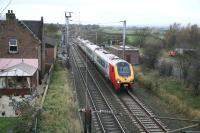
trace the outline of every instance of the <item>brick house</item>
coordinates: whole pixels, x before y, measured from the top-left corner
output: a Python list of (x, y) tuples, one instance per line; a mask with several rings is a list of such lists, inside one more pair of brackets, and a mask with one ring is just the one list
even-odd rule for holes
[(46, 36), (44, 37), (45, 47), (45, 70), (48, 71), (48, 70), (54, 62), (55, 62), (56, 58), (57, 49), (56, 40), (51, 37)]
[[(15, 94), (23, 94), (21, 95), (29, 94), (33, 91), (43, 76), (44, 72), (44, 60), (45, 58), (43, 53), (44, 49), (43, 36), (43, 17), (38, 21), (20, 20), (16, 19), (15, 15), (12, 10), (8, 10), (8, 13), (6, 13), (6, 20), (1, 20), (0, 23), (0, 80), (0, 94), (8, 94), (6, 95)], [(23, 81), (25, 85), (22, 84)]]
[[(125, 60), (132, 64), (139, 64), (139, 49), (135, 47), (129, 46), (125, 46)], [(109, 51), (114, 54), (121, 58), (123, 58), (123, 46), (121, 45), (113, 45), (109, 47)]]

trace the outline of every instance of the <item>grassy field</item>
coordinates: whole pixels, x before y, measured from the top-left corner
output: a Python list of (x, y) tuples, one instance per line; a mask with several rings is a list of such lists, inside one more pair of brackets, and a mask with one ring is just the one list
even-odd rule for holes
[[(103, 28), (103, 32), (114, 34), (122, 34), (123, 32), (123, 28), (121, 27), (122, 28), (116, 27), (117, 28), (112, 27), (114, 28)], [(132, 34), (136, 32), (135, 31), (131, 29), (126, 29), (126, 33), (128, 34)]]
[(173, 77), (161, 77), (157, 72), (153, 71), (148, 72), (142, 71), (140, 67), (136, 67), (135, 70), (137, 71), (136, 74), (136, 78), (137, 82), (145, 88), (150, 90), (151, 91), (159, 97), (165, 102), (169, 105), (170, 108), (185, 115), (186, 117), (194, 119), (200, 119), (200, 97), (195, 97), (193, 94), (191, 89), (185, 87), (185, 85), (181, 82), (183, 81), (178, 80)]
[(9, 130), (13, 128), (17, 122), (17, 118), (7, 118), (1, 117), (0, 120), (0, 133), (5, 133), (9, 132)]
[(39, 122), (39, 132), (42, 133), (79, 133), (81, 132), (81, 128), (80, 123), (78, 116), (77, 109), (74, 104), (74, 100), (72, 90), (73, 92), (73, 81), (70, 76), (70, 72), (63, 68), (60, 64), (56, 64), (55, 67), (52, 77), (52, 80), (50, 84), (46, 99), (44, 104), (44, 108), (41, 114), (41, 119)]
[(139, 45), (135, 43), (137, 43), (137, 39), (138, 37), (137, 36), (129, 35), (128, 34), (127, 39), (128, 44), (135, 45)]

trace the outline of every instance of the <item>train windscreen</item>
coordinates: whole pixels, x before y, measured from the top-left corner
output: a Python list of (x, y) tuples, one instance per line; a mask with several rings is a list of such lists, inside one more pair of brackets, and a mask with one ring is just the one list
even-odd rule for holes
[(128, 63), (124, 62), (121, 62), (117, 64), (118, 72), (119, 75), (122, 76), (130, 76), (131, 72), (130, 71), (130, 65)]

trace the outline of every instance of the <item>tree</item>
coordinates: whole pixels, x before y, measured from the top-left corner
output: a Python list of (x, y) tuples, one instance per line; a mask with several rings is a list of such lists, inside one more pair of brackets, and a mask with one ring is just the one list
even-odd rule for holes
[(190, 29), (190, 33), (189, 31), (190, 37), (190, 41), (193, 48), (198, 48), (200, 43), (200, 34), (199, 29), (197, 25), (192, 25)]
[(45, 28), (46, 33), (54, 33), (58, 31), (59, 30), (59, 26), (58, 28), (57, 24), (47, 24), (46, 23)]
[(200, 94), (200, 62), (194, 62), (193, 66), (191, 70), (190, 75), (189, 74), (191, 81), (190, 79), (190, 83), (192, 84), (194, 94), (197, 96)]
[(148, 68), (153, 69), (155, 68), (155, 65), (158, 60), (159, 52), (160, 54), (160, 48), (161, 50), (160, 44), (145, 44), (144, 51), (144, 56), (142, 58), (142, 64)]
[(158, 65), (158, 70), (160, 75), (165, 76), (171, 76), (172, 74), (173, 68), (173, 64), (170, 62), (165, 61), (161, 61)]
[(137, 40), (136, 40), (139, 46), (142, 47), (144, 46), (147, 35), (148, 37), (151, 33), (151, 29), (148, 27), (144, 27), (146, 28), (137, 29), (135, 32), (135, 33), (137, 36)]
[(171, 24), (169, 29), (165, 35), (165, 39), (167, 46), (167, 48), (181, 48), (183, 51), (183, 53), (177, 55), (177, 60), (178, 66), (180, 70), (180, 78), (183, 79), (187, 87), (192, 87), (193, 91), (195, 95), (199, 95), (200, 93), (200, 55), (198, 51), (200, 50), (200, 36), (199, 27), (195, 24), (196, 25), (191, 25), (189, 24), (185, 27), (180, 27), (180, 25), (175, 23), (175, 24), (172, 25)]
[(180, 28), (180, 24), (175, 23), (172, 25), (170, 25), (169, 30), (166, 32), (165, 37), (166, 47), (170, 49), (175, 47), (175, 46), (177, 42), (177, 34)]
[(190, 84), (192, 86), (194, 94), (197, 96), (200, 94), (200, 54), (197, 52), (195, 52), (193, 58), (191, 59), (192, 61), (191, 60), (191, 65), (188, 71), (189, 71), (187, 80), (188, 84)]
[(187, 54), (180, 54), (176, 57), (179, 57), (177, 59), (179, 60), (177, 60), (180, 71), (181, 70), (180, 74), (180, 78), (184, 80), (184, 83), (187, 83), (187, 79), (188, 77), (189, 71), (188, 71), (191, 65), (191, 56)]

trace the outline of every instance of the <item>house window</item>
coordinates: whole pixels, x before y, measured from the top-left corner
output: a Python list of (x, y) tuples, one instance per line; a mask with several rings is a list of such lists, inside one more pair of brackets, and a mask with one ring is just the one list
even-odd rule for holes
[(9, 39), (9, 53), (18, 53), (18, 49), (17, 40), (15, 39)]

